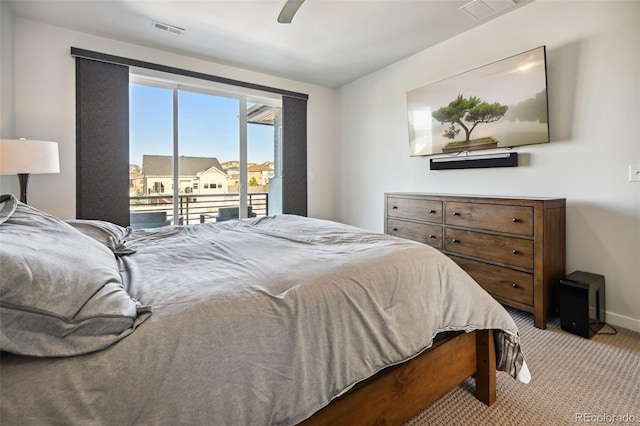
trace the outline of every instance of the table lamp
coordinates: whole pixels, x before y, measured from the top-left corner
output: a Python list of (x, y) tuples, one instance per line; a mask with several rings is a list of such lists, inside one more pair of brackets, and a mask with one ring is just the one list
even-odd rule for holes
[(19, 139), (0, 139), (0, 174), (4, 175), (17, 173), (20, 187), (20, 201), (27, 204), (27, 187), (30, 174), (60, 173), (59, 163), (58, 144), (55, 142), (35, 140)]

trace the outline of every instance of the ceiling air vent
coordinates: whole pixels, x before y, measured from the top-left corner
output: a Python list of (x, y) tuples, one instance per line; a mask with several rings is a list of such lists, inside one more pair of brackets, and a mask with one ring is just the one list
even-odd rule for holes
[(483, 20), (488, 18), (495, 14), (511, 7), (515, 6), (515, 2), (512, 0), (474, 0), (460, 7), (460, 10), (467, 13), (475, 19), (478, 20)]
[(184, 34), (185, 30), (185, 29), (171, 25), (155, 21), (152, 21), (152, 26), (157, 29), (170, 32), (174, 34), (180, 35)]

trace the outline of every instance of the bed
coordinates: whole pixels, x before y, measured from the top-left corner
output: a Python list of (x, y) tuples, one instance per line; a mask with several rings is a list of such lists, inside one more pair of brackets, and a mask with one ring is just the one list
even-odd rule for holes
[(284, 215), (134, 231), (107, 222), (78, 220), (65, 222), (5, 195), (0, 212), (0, 285), (1, 343), (0, 417), (4, 424), (267, 424), (401, 423), (470, 376), (476, 375), (478, 397), (489, 405), (495, 398), (495, 368), (527, 383), (530, 376), (520, 348), (517, 327), (506, 311), (465, 273), (441, 253), (425, 245), (329, 221)]

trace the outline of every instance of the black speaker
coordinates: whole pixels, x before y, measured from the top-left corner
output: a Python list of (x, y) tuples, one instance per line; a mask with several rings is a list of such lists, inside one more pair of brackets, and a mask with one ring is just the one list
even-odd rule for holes
[(588, 339), (600, 330), (605, 322), (605, 276), (581, 271), (575, 271), (560, 281), (560, 307), (561, 329), (570, 332)]
[(436, 170), (460, 169), (475, 168), (513, 167), (518, 167), (518, 152), (512, 152), (510, 153), (489, 154), (455, 157), (439, 157), (430, 159), (430, 170)]

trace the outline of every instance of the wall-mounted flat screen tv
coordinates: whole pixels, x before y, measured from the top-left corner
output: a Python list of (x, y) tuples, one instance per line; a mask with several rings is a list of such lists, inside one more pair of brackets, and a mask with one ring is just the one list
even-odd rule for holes
[(441, 154), (455, 155), (464, 152), (488, 149), (504, 148), (549, 142), (548, 112), (545, 46), (543, 46), (493, 63), (407, 92), (410, 151), (411, 156), (423, 156)]

